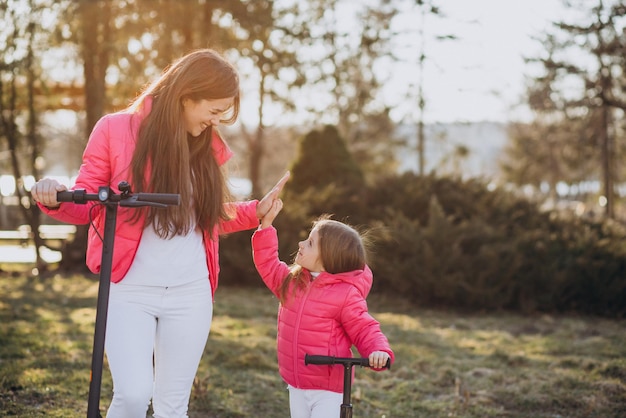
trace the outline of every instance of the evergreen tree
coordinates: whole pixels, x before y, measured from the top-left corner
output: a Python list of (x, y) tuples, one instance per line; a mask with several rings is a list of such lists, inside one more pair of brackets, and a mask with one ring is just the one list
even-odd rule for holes
[(287, 253), (297, 247), (297, 241), (303, 239), (307, 226), (310, 226), (312, 220), (323, 214), (331, 214), (335, 219), (357, 224), (363, 223), (364, 203), (366, 188), (362, 171), (348, 150), (344, 141), (335, 126), (327, 126), (322, 129), (311, 131), (301, 138), (295, 160), (290, 168), (291, 177), (283, 192), (285, 207), (281, 216), (277, 220), (276, 225), (281, 234), (281, 245), (283, 253)]
[(314, 130), (305, 135), (299, 145), (298, 154), (291, 169), (292, 177), (285, 187), (285, 192), (304, 192), (311, 188), (320, 190), (330, 185), (343, 189), (357, 190), (364, 185), (363, 173), (349, 152), (336, 127), (332, 126), (327, 126), (320, 130)]

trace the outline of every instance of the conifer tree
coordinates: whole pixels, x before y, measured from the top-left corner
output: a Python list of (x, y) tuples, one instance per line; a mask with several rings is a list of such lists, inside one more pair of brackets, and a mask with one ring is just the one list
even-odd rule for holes
[(320, 130), (314, 130), (305, 135), (300, 142), (297, 156), (291, 169), (292, 176), (286, 187), (286, 192), (303, 192), (310, 188), (320, 190), (330, 185), (334, 185), (338, 188), (356, 190), (364, 186), (363, 173), (350, 154), (336, 127), (332, 126), (327, 126)]

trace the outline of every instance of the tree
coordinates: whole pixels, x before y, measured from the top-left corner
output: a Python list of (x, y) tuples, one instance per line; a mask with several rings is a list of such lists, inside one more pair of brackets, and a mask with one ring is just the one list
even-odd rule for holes
[[(616, 111), (626, 111), (626, 102), (623, 88), (626, 83), (624, 53), (626, 49), (626, 37), (621, 29), (625, 24), (626, 8), (620, 1), (613, 1), (609, 7), (606, 1), (599, 0), (591, 8), (588, 2), (566, 2), (573, 10), (583, 11), (579, 23), (555, 22), (554, 33), (547, 33), (542, 41), (547, 48), (545, 57), (528, 60), (540, 64), (544, 72), (534, 79), (528, 90), (528, 103), (541, 120), (558, 128), (571, 123), (585, 126), (583, 137), (575, 132), (562, 143), (583, 145), (585, 151), (578, 153), (581, 162), (589, 156), (587, 144), (593, 144), (595, 159), (600, 161), (600, 171), (586, 174), (601, 180), (606, 201), (605, 215), (610, 218), (614, 217), (615, 192), (614, 185), (617, 180), (616, 159), (620, 158), (617, 135), (621, 132), (616, 123)], [(576, 60), (572, 58), (583, 55), (583, 59)]]
[(319, 190), (328, 185), (333, 184), (340, 188), (347, 188), (353, 190), (357, 190), (363, 187), (364, 183), (362, 171), (348, 150), (343, 139), (339, 136), (339, 131), (334, 126), (326, 126), (322, 129), (311, 131), (304, 136), (299, 144), (298, 153), (291, 168), (292, 177), (285, 187), (285, 193), (299, 193), (311, 188)]
[(587, 120), (577, 120), (571, 119), (561, 123), (549, 123), (540, 119), (536, 119), (530, 123), (512, 123), (509, 127), (509, 134), (510, 142), (505, 149), (505, 156), (500, 165), (504, 176), (506, 180), (520, 186), (531, 185), (545, 193), (554, 201), (558, 200), (557, 187), (559, 182), (579, 183), (591, 177), (597, 169), (597, 165), (595, 157), (596, 151), (587, 139), (590, 135), (590, 128)]
[(296, 157), (290, 167), (291, 177), (284, 189), (284, 201), (289, 202), (286, 206), (294, 206), (288, 212), (305, 222), (324, 213), (332, 213), (341, 216), (352, 216), (357, 217), (361, 211), (365, 182), (362, 170), (353, 157), (336, 127), (328, 125), (322, 128), (310, 131), (299, 140)]
[(40, 253), (44, 243), (39, 234), (40, 218), (40, 209), (29, 200), (23, 180), (28, 173), (38, 178), (43, 146), (39, 129), (39, 110), (35, 102), (35, 93), (38, 87), (45, 82), (41, 73), (41, 68), (38, 56), (46, 48), (51, 28), (41, 24), (45, 17), (56, 10), (55, 3), (46, 1), (23, 0), (6, 4), (0, 11), (0, 19), (3, 24), (0, 33), (0, 42), (4, 46), (0, 69), (0, 134), (6, 141), (6, 147), (10, 157), (12, 173), (17, 185), (16, 192), (22, 217), (30, 227), (36, 250), (36, 265), (39, 270), (45, 270), (45, 264)]
[(293, 17), (294, 10), (290, 7), (277, 9), (274, 1), (258, 1), (256, 2), (243, 2), (230, 10), (237, 28), (234, 32), (243, 34), (238, 39), (238, 47), (232, 49), (232, 53), (240, 64), (250, 62), (253, 68), (251, 76), (255, 81), (257, 86), (256, 91), (248, 94), (257, 96), (257, 122), (255, 128), (248, 128), (243, 122), (240, 128), (247, 145), (248, 173), (252, 186), (252, 196), (257, 198), (263, 195), (261, 183), (261, 164), (266, 151), (266, 112), (268, 105), (275, 107), (280, 106), (288, 111), (294, 108), (293, 100), (289, 93), (303, 84), (303, 78), (296, 58), (297, 40), (287, 22)]
[(107, 104), (106, 99), (106, 75), (110, 63), (112, 34), (111, 33), (111, 10), (109, 1), (101, 0), (81, 0), (78, 5), (78, 14), (80, 18), (80, 29), (79, 36), (80, 54), (83, 64), (86, 123), (86, 138), (99, 119), (103, 116)]
[(359, 5), (355, 8), (355, 3), (343, 0), (317, 0), (306, 2), (297, 2), (291, 25), (298, 44), (297, 57), (300, 70), (305, 77), (305, 82), (297, 92), (300, 97), (295, 101), (299, 113), (304, 115), (302, 125), (309, 126), (336, 125), (347, 146), (367, 172), (392, 171), (395, 167), (393, 163), (394, 148), (400, 143), (393, 135), (393, 123), (389, 115), (391, 108), (382, 97), (382, 87), (389, 77), (389, 71), (376, 71), (377, 67), (387, 65), (391, 54), (391, 40), (393, 36), (390, 25), (397, 12), (394, 3), (382, 0)]
[[(66, 48), (75, 47), (78, 54), (77, 58), (82, 61), (84, 106), (85, 121), (83, 139), (77, 146), (84, 148), (88, 137), (95, 124), (103, 115), (109, 104), (106, 98), (106, 77), (112, 53), (111, 12), (115, 7), (111, 8), (111, 2), (100, 0), (81, 0), (77, 2), (69, 2), (63, 5), (58, 13), (56, 42)], [(84, 269), (89, 225), (78, 225), (73, 241), (63, 248), (62, 257), (62, 267), (66, 269)], [(35, 178), (40, 178), (39, 172)]]

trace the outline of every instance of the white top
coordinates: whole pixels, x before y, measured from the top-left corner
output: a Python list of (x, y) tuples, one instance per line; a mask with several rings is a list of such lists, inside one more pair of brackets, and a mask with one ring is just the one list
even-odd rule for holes
[(144, 229), (135, 258), (121, 284), (127, 284), (153, 286), (172, 286), (184, 284), (201, 279), (208, 279), (209, 274), (202, 234), (200, 230), (195, 228), (187, 235), (177, 235), (169, 239), (163, 239), (158, 236), (151, 225)]

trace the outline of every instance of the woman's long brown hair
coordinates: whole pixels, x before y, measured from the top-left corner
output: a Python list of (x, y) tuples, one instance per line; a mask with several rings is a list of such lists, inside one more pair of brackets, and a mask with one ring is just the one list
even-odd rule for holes
[[(195, 101), (234, 98), (233, 106), (228, 119), (220, 122), (226, 124), (234, 122), (238, 116), (240, 103), (239, 78), (234, 67), (213, 50), (203, 49), (191, 53), (181, 58), (165, 69), (161, 76), (145, 89), (128, 109), (135, 112), (142, 107), (147, 96), (152, 96), (152, 109), (140, 126), (136, 145), (131, 164), (132, 184), (134, 192), (172, 193), (181, 194), (181, 205), (163, 209), (151, 208), (145, 209), (146, 225), (152, 224), (159, 236), (164, 237), (187, 233), (196, 225), (205, 230), (213, 230), (220, 220), (230, 218), (223, 205), (232, 199), (226, 184), (225, 176), (216, 159), (211, 146), (215, 128), (209, 126), (199, 137), (190, 137), (183, 123), (183, 100), (188, 99)], [(135, 211), (135, 222), (140, 218), (139, 211)]]
[[(335, 274), (363, 269), (367, 263), (366, 242), (356, 229), (344, 223), (330, 219), (329, 215), (324, 215), (313, 222), (313, 228), (317, 230), (320, 260), (325, 272)], [(300, 289), (304, 289), (308, 284), (305, 277), (302, 273), (302, 267), (294, 263), (289, 274), (282, 282), (278, 292), (280, 302), (284, 304), (286, 300)]]

